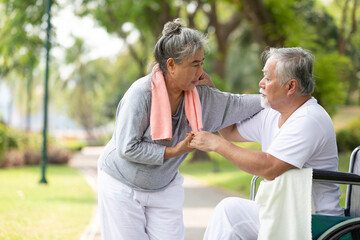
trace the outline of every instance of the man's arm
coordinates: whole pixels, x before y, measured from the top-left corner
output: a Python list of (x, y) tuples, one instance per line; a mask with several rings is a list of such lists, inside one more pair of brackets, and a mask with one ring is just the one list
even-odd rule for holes
[(272, 180), (286, 171), (295, 167), (269, 154), (264, 152), (246, 149), (241, 148), (222, 138), (211, 133), (202, 131), (195, 133), (194, 137), (190, 144), (190, 146), (206, 152), (210, 151), (214, 151), (218, 153), (230, 161), (235, 165), (241, 169), (251, 174), (259, 176), (264, 178), (268, 180)]
[(236, 124), (234, 124), (220, 130), (219, 131), (219, 132), (225, 139), (229, 141), (240, 142), (249, 142), (248, 140), (242, 137), (237, 129), (237, 128)]

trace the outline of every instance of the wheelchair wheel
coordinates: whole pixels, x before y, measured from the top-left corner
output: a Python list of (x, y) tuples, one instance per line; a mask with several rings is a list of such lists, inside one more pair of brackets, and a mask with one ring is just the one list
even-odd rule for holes
[(330, 228), (321, 235), (317, 240), (339, 240), (337, 239), (344, 240), (360, 240), (360, 218), (352, 218), (347, 220), (346, 220), (337, 224)]

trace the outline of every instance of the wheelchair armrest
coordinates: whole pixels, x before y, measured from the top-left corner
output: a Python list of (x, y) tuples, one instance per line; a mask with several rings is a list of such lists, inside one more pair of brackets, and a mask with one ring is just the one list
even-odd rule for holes
[[(352, 173), (343, 172), (331, 171), (325, 170), (313, 169), (313, 181), (316, 182), (330, 182), (342, 184), (360, 185), (360, 175), (359, 175)], [(256, 191), (256, 183), (259, 177), (255, 175), (252, 179), (251, 184), (250, 195), (250, 199), (253, 200), (255, 199)]]
[(340, 172), (323, 170), (313, 169), (313, 180), (317, 182), (330, 182), (342, 184), (347, 184), (360, 185), (360, 175), (359, 175), (352, 173)]

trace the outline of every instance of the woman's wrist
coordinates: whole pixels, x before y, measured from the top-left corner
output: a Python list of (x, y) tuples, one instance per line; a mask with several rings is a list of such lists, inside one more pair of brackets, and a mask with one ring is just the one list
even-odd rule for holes
[(173, 147), (166, 147), (164, 155), (164, 159), (166, 159), (174, 157), (187, 153), (187, 152), (182, 149), (181, 148), (179, 145), (177, 145)]

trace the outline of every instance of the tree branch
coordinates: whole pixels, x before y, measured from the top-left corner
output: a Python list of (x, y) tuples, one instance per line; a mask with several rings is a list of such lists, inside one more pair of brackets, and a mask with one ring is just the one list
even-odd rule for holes
[(344, 6), (342, 10), (342, 20), (339, 32), (338, 45), (338, 50), (340, 55), (344, 55), (345, 53), (345, 32), (345, 26), (347, 17), (347, 13), (349, 2), (349, 0), (346, 0)]
[(353, 35), (356, 31), (357, 27), (356, 17), (357, 3), (358, 0), (354, 0), (354, 2), (352, 12), (352, 20), (351, 29), (349, 34), (345, 42), (345, 47), (349, 44)]

